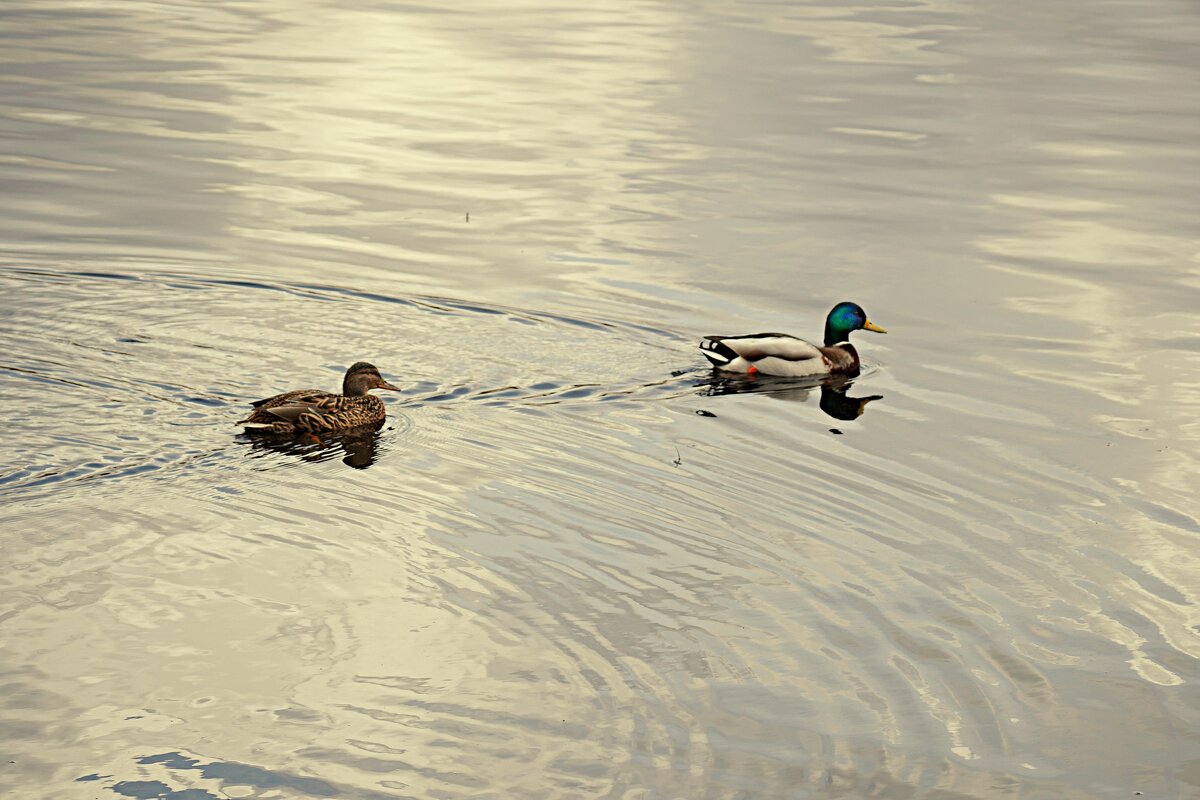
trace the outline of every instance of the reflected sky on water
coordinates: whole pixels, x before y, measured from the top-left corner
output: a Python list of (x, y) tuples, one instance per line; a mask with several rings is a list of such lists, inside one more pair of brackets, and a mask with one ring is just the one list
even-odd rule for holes
[[(0, 615), (7, 680), (0, 789), (22, 798), (858, 798), (1189, 798), (1200, 786), (1197, 447), (1200, 416), (1195, 133), (1200, 124), (1196, 10), (1181, 2), (800, 4), (777, 2), (423, 5), (325, 2), (50, 4), (18, 0), (0, 9), (1, 398), (10, 429), (0, 483)], [(867, 368), (853, 383), (792, 384), (712, 375), (694, 346), (701, 335), (780, 330), (817, 340), (826, 311), (840, 299), (863, 303), (890, 333), (856, 342)], [(278, 443), (249, 440), (233, 425), (253, 399), (304, 386), (335, 387), (355, 360), (375, 362), (404, 392), (387, 396), (388, 423), (367, 435)]]

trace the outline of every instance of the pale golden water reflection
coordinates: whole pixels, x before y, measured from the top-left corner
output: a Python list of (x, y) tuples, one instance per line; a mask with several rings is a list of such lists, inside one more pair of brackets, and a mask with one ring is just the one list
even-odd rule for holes
[[(18, 0), (0, 7), (1, 405), (9, 427), (0, 484), (0, 619), (5, 670), (0, 789), (19, 798), (862, 798), (1190, 798), (1200, 792), (1200, 508), (1196, 503), (1200, 409), (1198, 166), (1200, 16), (1184, 2), (799, 4), (782, 2), (413, 4), (308, 2), (53, 4)], [(843, 298), (862, 302), (890, 335), (858, 337), (868, 368), (853, 382), (819, 385), (710, 375), (693, 348), (700, 335), (779, 329), (817, 338), (827, 308)], [(336, 386), (348, 363), (368, 358), (404, 388), (377, 433), (286, 443), (254, 441), (232, 426), (252, 399), (303, 385)]]

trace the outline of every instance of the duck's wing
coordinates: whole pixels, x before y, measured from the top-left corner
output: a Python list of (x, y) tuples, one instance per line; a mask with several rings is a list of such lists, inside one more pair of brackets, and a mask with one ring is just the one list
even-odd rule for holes
[(340, 430), (371, 424), (380, 421), (383, 404), (380, 399), (369, 395), (352, 397), (339, 395), (325, 394), (316, 398), (296, 398), (286, 404), (272, 407), (266, 410), (267, 414), (291, 423), (298, 428), (312, 432)]
[(796, 337), (780, 333), (761, 333), (741, 336), (706, 336), (699, 346), (705, 356), (715, 367), (722, 367), (732, 362), (739, 357), (749, 362), (756, 362), (766, 358), (774, 358), (789, 362), (802, 362), (822, 359), (822, 352), (817, 346)]
[(277, 395), (252, 402), (251, 405), (256, 408), (268, 408), (280, 405), (285, 405), (294, 400), (301, 399), (315, 398), (321, 396), (329, 395), (331, 393), (316, 389), (302, 389), (288, 392)]
[(255, 409), (250, 415), (235, 424), (260, 424), (271, 425), (278, 422), (280, 418), (272, 413), (275, 408), (299, 404), (316, 404), (322, 402), (324, 398), (339, 396), (317, 389), (305, 389), (284, 393), (256, 401), (251, 404)]

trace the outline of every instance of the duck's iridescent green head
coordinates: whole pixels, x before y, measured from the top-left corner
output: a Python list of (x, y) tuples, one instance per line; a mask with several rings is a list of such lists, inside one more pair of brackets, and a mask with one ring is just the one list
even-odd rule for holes
[(885, 329), (874, 324), (868, 319), (864, 310), (858, 304), (851, 302), (841, 302), (832, 309), (827, 317), (825, 329), (825, 345), (829, 346), (842, 342), (848, 341), (849, 335), (852, 331), (863, 329), (880, 333), (886, 333)]

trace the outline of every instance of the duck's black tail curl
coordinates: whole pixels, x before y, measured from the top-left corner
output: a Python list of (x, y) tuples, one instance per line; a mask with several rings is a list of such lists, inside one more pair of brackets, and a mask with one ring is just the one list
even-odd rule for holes
[(722, 367), (738, 357), (737, 353), (721, 341), (721, 337), (706, 337), (699, 345), (701, 352), (709, 361), (713, 367)]

